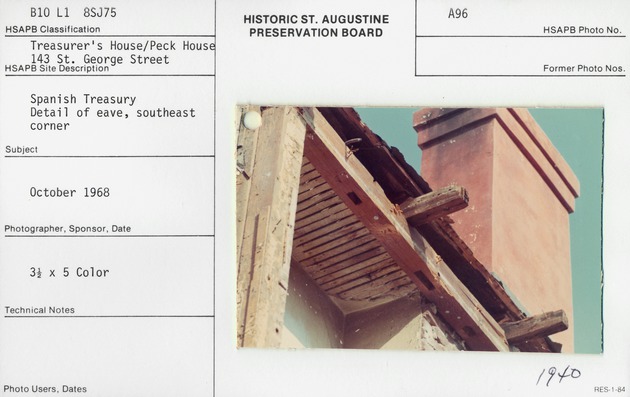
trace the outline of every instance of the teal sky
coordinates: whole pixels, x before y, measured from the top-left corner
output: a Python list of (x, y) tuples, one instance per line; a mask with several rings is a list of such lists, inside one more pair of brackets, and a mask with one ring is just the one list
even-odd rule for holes
[[(532, 115), (574, 171), (580, 182), (581, 195), (576, 201), (576, 211), (570, 216), (573, 296), (574, 308), (575, 353), (602, 353), (601, 260), (601, 216), (603, 125), (604, 116), (602, 109), (529, 109)], [(421, 156), (421, 152), (417, 145), (415, 132), (412, 127), (412, 114), (419, 108), (356, 108), (364, 122), (391, 146), (397, 147), (403, 154), (407, 162), (419, 170)]]

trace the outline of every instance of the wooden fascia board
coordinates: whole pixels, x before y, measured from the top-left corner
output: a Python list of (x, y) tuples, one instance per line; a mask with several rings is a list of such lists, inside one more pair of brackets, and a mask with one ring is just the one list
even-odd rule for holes
[(344, 142), (319, 111), (313, 108), (304, 108), (301, 112), (307, 126), (307, 131), (304, 150), (305, 155), (336, 192), (342, 201), (346, 204), (414, 282), (425, 297), (433, 302), (446, 322), (464, 339), (471, 350), (495, 351), (510, 351), (502, 328), (483, 307), (447, 266), (415, 228), (410, 227), (400, 209), (389, 201), (380, 186), (355, 156), (348, 155)]

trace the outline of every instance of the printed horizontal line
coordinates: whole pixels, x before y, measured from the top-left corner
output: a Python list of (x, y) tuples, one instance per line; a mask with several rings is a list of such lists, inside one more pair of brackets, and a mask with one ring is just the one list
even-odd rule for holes
[(214, 158), (216, 155), (5, 155), (4, 158)]
[(155, 35), (133, 35), (113, 34), (109, 35), (93, 34), (51, 34), (29, 35), (25, 34), (17, 35), (5, 34), (5, 38), (15, 37), (16, 38), (44, 37), (192, 37), (213, 38), (217, 36), (213, 35), (167, 35), (163, 34)]
[(214, 318), (214, 315), (5, 315), (4, 318)]
[(416, 38), (625, 38), (627, 35), (416, 35)]
[(215, 77), (215, 74), (5, 74), (5, 77)]
[(531, 74), (415, 74), (415, 77), (547, 77), (545, 78), (554, 77), (619, 77), (626, 77), (626, 74), (619, 75), (611, 74), (602, 75), (594, 74), (565, 75), (553, 75)]
[(5, 238), (154, 238), (152, 237), (161, 238), (165, 237), (184, 238), (188, 237), (191, 238), (212, 238), (216, 236), (213, 234), (182, 234), (160, 235), (149, 234), (139, 235), (118, 235), (114, 234), (108, 235), (70, 235), (66, 234), (60, 235), (17, 235), (14, 234), (10, 235), (4, 235)]

